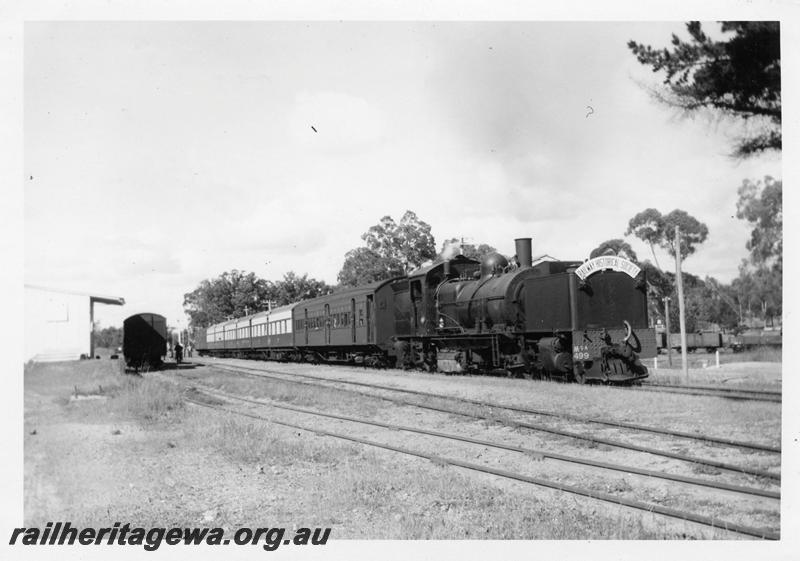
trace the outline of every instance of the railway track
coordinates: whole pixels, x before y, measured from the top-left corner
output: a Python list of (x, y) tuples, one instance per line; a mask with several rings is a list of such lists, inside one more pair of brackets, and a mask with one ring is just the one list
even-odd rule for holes
[[(722, 388), (714, 386), (692, 385), (681, 385), (650, 383), (646, 381), (639, 385), (609, 385), (604, 387), (636, 391), (645, 391), (669, 393), (707, 397), (717, 397), (723, 399), (746, 401), (757, 401), (782, 403), (782, 392), (778, 391), (757, 390), (740, 388)], [(197, 361), (206, 364), (212, 364), (201, 360)]]
[(512, 446), (506, 444), (408, 426), (402, 426), (355, 417), (335, 414), (282, 404), (253, 399), (208, 388), (208, 392), (193, 390), (186, 399), (196, 405), (310, 432), (315, 434), (358, 443), (430, 460), (439, 465), (448, 465), (583, 496), (598, 500), (691, 522), (761, 539), (776, 540), (780, 538), (779, 534), (767, 529), (738, 524), (685, 510), (677, 509), (618, 496), (574, 485), (561, 483), (548, 479), (500, 469), (408, 448), (346, 434), (295, 423), (228, 407), (220, 399), (290, 411), (304, 415), (329, 418), (354, 423), (358, 423), (395, 431), (404, 431), (501, 449), (533, 456), (574, 463), (651, 477), (655, 477), (687, 484), (704, 486), (778, 500), (780, 494), (758, 489), (713, 482), (602, 462), (596, 462), (564, 455)]
[(714, 397), (726, 399), (753, 401), (760, 401), (781, 403), (782, 399), (782, 393), (778, 391), (772, 391), (741, 389), (737, 388), (722, 388), (710, 386), (676, 385), (648, 383), (644, 383), (639, 386), (626, 386), (625, 389), (630, 389), (638, 391), (646, 391), (681, 394), (686, 395)]
[(536, 458), (548, 458), (570, 463), (580, 464), (619, 472), (636, 474), (658, 479), (673, 481), (767, 498), (780, 499), (780, 492), (719, 482), (629, 466), (598, 461), (546, 451), (533, 449), (484, 440), (408, 426), (380, 422), (358, 417), (341, 415), (241, 396), (222, 391), (206, 385), (202, 385), (205, 393), (216, 397), (272, 407), (277, 409), (333, 419), (346, 421), (390, 429), (461, 441), (488, 447), (518, 452)]
[[(724, 445), (776, 453), (780, 453), (780, 449), (756, 443), (750, 443), (663, 429), (630, 423), (622, 423), (601, 420), (554, 412), (515, 407), (433, 393), (355, 381), (335, 379), (236, 365), (217, 364), (212, 362), (207, 364), (215, 368), (256, 377), (309, 386), (335, 388), (335, 384), (354, 385), (376, 390), (402, 393), (518, 412), (565, 418), (579, 422), (608, 424), (615, 427), (661, 433), (666, 435)], [(374, 393), (351, 390), (343, 390), (352, 393), (404, 405), (498, 423), (514, 428), (521, 428), (558, 435), (570, 438), (664, 457), (775, 481), (780, 481), (780, 475), (766, 470), (755, 469), (718, 461), (612, 439), (595, 437), (577, 432), (555, 428), (542, 424), (508, 420), (492, 414), (470, 412), (379, 395)]]
[(667, 388), (695, 390), (709, 390), (721, 392), (737, 392), (776, 397), (781, 397), (782, 393), (781, 391), (764, 390), (757, 390), (746, 388), (721, 387), (717, 386), (697, 385), (658, 384), (646, 382), (645, 386)]
[(213, 362), (202, 363), (216, 368), (229, 369), (233, 368), (237, 370), (256, 375), (265, 374), (274, 374), (332, 383), (336, 383), (446, 400), (509, 411), (563, 419), (585, 423), (603, 425), (659, 434), (735, 447), (769, 452), (780, 453), (781, 448), (759, 443), (740, 441), (718, 437), (667, 429), (641, 424), (576, 415), (562, 412), (502, 404), (423, 391), (401, 388), (366, 382), (361, 382), (301, 374), (283, 372), (276, 370), (237, 365), (220, 364)]

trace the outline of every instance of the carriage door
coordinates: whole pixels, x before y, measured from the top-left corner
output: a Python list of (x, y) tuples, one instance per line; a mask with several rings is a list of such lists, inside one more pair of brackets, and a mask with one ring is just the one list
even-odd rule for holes
[(331, 338), (331, 329), (330, 306), (326, 302), (324, 309), (325, 317), (324, 322), (325, 336), (325, 344), (330, 346)]
[(357, 339), (356, 330), (356, 307), (355, 300), (354, 297), (351, 301), (351, 308), (350, 317), (351, 331), (352, 343), (355, 344)]
[(374, 304), (374, 296), (371, 294), (367, 296), (366, 307), (367, 340), (370, 343), (374, 342), (373, 310)]
[(304, 343), (307, 347), (309, 339), (308, 332), (308, 311), (306, 307), (304, 310), (304, 319), (303, 323), (304, 333)]

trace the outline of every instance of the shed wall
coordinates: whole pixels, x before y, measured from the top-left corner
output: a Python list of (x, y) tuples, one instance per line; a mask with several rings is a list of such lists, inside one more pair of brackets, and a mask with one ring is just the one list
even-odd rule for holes
[(78, 295), (25, 287), (25, 361), (33, 360), (39, 362), (80, 359), (81, 354), (90, 354), (90, 340), (92, 328), (90, 317), (90, 296)]

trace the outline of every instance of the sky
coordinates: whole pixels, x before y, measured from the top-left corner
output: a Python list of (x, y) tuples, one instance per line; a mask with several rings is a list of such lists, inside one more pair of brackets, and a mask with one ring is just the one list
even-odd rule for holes
[[(387, 214), (398, 220), (408, 208), (431, 225), (438, 249), (447, 237), (494, 245), (504, 254), (514, 254), (514, 237), (533, 237), (533, 252), (567, 260), (584, 259), (601, 241), (623, 237), (630, 217), (650, 206), (664, 213), (681, 208), (709, 226), (709, 237), (683, 265), (687, 272), (728, 282), (737, 276), (751, 226), (735, 218), (737, 190), (744, 179), (783, 178), (780, 154), (735, 161), (730, 155), (740, 125), (704, 115), (688, 118), (654, 101), (647, 90), (661, 80), (637, 61), (625, 44), (630, 40), (666, 47), (672, 33), (684, 34), (683, 23), (523, 22), (29, 22), (24, 23), (24, 280), (29, 284), (126, 298), (126, 306), (95, 306), (100, 326), (118, 325), (130, 314), (146, 311), (164, 314), (172, 327), (186, 326), (182, 297), (204, 280), (237, 268), (276, 281), (290, 270), (334, 284), (346, 252), (362, 245), (361, 235)], [(653, 259), (648, 247), (631, 235), (627, 238), (641, 259)], [(656, 250), (661, 267), (671, 267), (669, 256)]]

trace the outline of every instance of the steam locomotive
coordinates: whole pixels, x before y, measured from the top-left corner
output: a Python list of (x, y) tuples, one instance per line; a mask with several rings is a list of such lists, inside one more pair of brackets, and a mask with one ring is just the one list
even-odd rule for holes
[(523, 377), (556, 377), (578, 382), (627, 383), (647, 376), (647, 369), (639, 359), (654, 357), (657, 352), (655, 331), (648, 328), (646, 283), (643, 271), (634, 263), (616, 256), (604, 256), (585, 261), (532, 261), (531, 238), (516, 239), (516, 255), (511, 262), (497, 252), (486, 255), (480, 262), (461, 255), (426, 266), (409, 274), (217, 324), (195, 332), (195, 346), (201, 355), (318, 362), (339, 362), (421, 369), (451, 373), (481, 372)]

